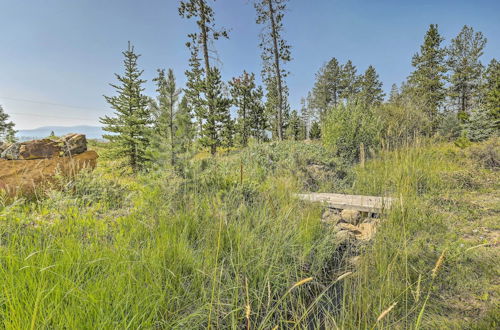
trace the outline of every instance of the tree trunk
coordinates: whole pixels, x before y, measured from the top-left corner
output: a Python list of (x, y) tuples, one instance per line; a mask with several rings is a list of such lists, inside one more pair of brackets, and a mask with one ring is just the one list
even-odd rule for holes
[[(203, 51), (205, 67), (205, 83), (206, 93), (208, 104), (208, 111), (207, 118), (213, 114), (212, 104), (213, 104), (212, 100), (208, 99), (212, 95), (208, 92), (210, 88), (209, 83), (210, 65), (209, 61), (208, 42), (208, 30), (206, 24), (206, 10), (205, 5), (203, 0), (199, 0), (200, 9), (201, 27), (201, 39)], [(217, 145), (213, 144), (209, 147), (211, 147), (211, 153), (213, 156), (216, 152)]]
[(170, 96), (170, 133), (171, 153), (171, 164), (173, 167), (175, 162), (174, 147), (174, 141), (173, 122), (173, 108), (174, 106), (173, 99), (175, 92), (175, 91), (172, 92)]
[(271, 33), (273, 41), (273, 47), (275, 66), (277, 80), (278, 94), (278, 102), (277, 125), (278, 140), (283, 140), (283, 121), (282, 117), (283, 107), (283, 98), (282, 83), (280, 67), (279, 58), (279, 51), (278, 44), (275, 18), (274, 14), (274, 9), (272, 3), (273, 0), (268, 0), (269, 12), (271, 24), (272, 31)]

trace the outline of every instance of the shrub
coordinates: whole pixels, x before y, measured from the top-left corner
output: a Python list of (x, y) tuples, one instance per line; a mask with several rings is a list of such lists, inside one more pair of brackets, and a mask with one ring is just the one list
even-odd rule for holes
[(338, 156), (349, 162), (354, 162), (359, 160), (360, 156), (360, 146), (362, 143), (367, 150), (379, 148), (380, 140), (381, 122), (372, 108), (357, 102), (352, 102), (345, 105), (342, 104), (330, 110), (325, 119), (322, 129), (322, 138), (324, 145)]

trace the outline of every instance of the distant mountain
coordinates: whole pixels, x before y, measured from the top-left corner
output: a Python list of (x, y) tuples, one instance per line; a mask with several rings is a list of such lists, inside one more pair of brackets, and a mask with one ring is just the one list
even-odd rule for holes
[(63, 126), (47, 126), (34, 129), (26, 130), (19, 130), (16, 135), (19, 140), (23, 141), (48, 137), (53, 131), (56, 136), (60, 136), (71, 133), (78, 133), (85, 134), (88, 139), (102, 139), (103, 132), (102, 127), (96, 126), (89, 126), (82, 125), (78, 126), (73, 126), (69, 127)]

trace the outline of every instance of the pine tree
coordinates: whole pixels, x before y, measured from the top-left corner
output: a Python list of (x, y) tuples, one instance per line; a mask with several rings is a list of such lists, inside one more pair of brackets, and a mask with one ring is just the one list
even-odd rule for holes
[(361, 78), (360, 85), (360, 94), (359, 92), (360, 99), (363, 103), (369, 106), (380, 105), (384, 98), (384, 94), (382, 90), (382, 83), (379, 79), (379, 77), (374, 67), (370, 65)]
[(484, 92), (484, 97), (485, 107), (488, 112), (491, 119), (496, 125), (496, 130), (500, 129), (500, 67), (500, 63), (496, 59), (492, 59), (486, 71), (485, 77)]
[(254, 74), (248, 74), (245, 70), (240, 77), (235, 77), (229, 82), (233, 105), (237, 106), (237, 112), (238, 116), (235, 129), (240, 140), (242, 146), (247, 146), (249, 136), (250, 138), (252, 128), (256, 126), (252, 123), (252, 119), (259, 119), (251, 112), (260, 111), (260, 106), (262, 95), (262, 90), (256, 87)]
[[(188, 73), (188, 89), (187, 93), (192, 101), (195, 100), (195, 111), (198, 117), (200, 128), (200, 140), (204, 146), (209, 146), (212, 155), (216, 153), (217, 147), (221, 145), (221, 131), (220, 122), (230, 125), (230, 117), (222, 120), (223, 114), (229, 106), (224, 105), (229, 101), (222, 96), (222, 83), (219, 70), (211, 67), (209, 53), (211, 44), (222, 37), (228, 38), (227, 30), (215, 28), (215, 15), (213, 9), (208, 5), (207, 0), (189, 0), (180, 2), (179, 11), (180, 16), (187, 19), (195, 18), (199, 31), (198, 33), (192, 33), (188, 35), (191, 41), (186, 44), (191, 51), (191, 58), (190, 63), (191, 69)], [(200, 62), (198, 55), (200, 51), (203, 55), (204, 69), (201, 69)]]
[(320, 125), (318, 121), (314, 121), (311, 126), (310, 135), (310, 139), (320, 139), (321, 137), (321, 129)]
[(266, 136), (266, 130), (268, 127), (268, 123), (266, 115), (265, 107), (262, 100), (264, 94), (263, 90), (261, 86), (258, 86), (255, 91), (254, 98), (252, 106), (248, 115), (250, 126), (250, 135), (254, 138), (259, 142), (265, 140)]
[(340, 98), (343, 93), (342, 86), (342, 82), (343, 74), (341, 66), (336, 58), (332, 58), (329, 62), (324, 65), (317, 74), (315, 85), (313, 89), (313, 93), (316, 106), (320, 111), (320, 118), (326, 113), (329, 108), (338, 105)]
[(186, 70), (185, 74), (187, 78), (186, 87), (184, 90), (184, 94), (189, 107), (193, 109), (197, 124), (196, 130), (197, 132), (198, 138), (201, 138), (203, 118), (205, 117), (207, 111), (205, 102), (203, 102), (202, 95), (202, 90), (205, 83), (203, 75), (205, 74), (201, 66), (201, 61), (199, 57), (199, 51), (195, 40), (186, 44), (190, 50), (191, 54), (189, 61), (190, 70)]
[(192, 112), (189, 106), (188, 98), (185, 94), (179, 104), (178, 110), (175, 114), (174, 121), (175, 132), (177, 144), (177, 150), (181, 153), (187, 152), (190, 148), (195, 135), (195, 129), (194, 125), (192, 121)]
[(169, 142), (170, 163), (173, 166), (175, 162), (175, 132), (174, 121), (177, 102), (181, 91), (176, 87), (175, 76), (173, 70), (169, 68), (167, 75), (165, 75), (165, 70), (158, 69), (158, 77), (152, 80), (156, 82), (158, 95), (156, 105), (154, 108), (157, 109), (154, 123), (156, 134), (161, 139), (160, 143)]
[(400, 98), (400, 94), (398, 86), (396, 84), (392, 84), (390, 93), (388, 102), (393, 104), (398, 103)]
[(3, 108), (0, 104), (0, 142), (2, 141), (12, 143), (10, 142), (15, 142), (15, 134), (18, 132), (14, 130), (14, 124), (12, 121), (8, 121), (9, 117), (10, 116), (6, 113), (5, 113)]
[(471, 111), (470, 115), (465, 124), (465, 131), (468, 139), (474, 142), (481, 141), (485, 140), (494, 134), (497, 130), (498, 126), (498, 122), (494, 121), (487, 110), (481, 107), (479, 107)]
[(212, 155), (216, 153), (218, 147), (223, 145), (227, 146), (232, 144), (232, 123), (229, 110), (231, 100), (224, 97), (223, 90), (223, 83), (221, 79), (220, 72), (217, 68), (212, 68), (208, 77), (208, 89), (203, 91), (206, 96), (208, 112), (204, 119), (202, 137), (200, 141), (203, 146), (209, 147)]
[(355, 97), (359, 92), (359, 83), (360, 78), (357, 74), (357, 68), (353, 65), (351, 60), (348, 60), (345, 65), (342, 66), (341, 73), (341, 92), (340, 97), (347, 101)]
[(288, 121), (288, 125), (286, 134), (287, 138), (291, 139), (295, 141), (302, 140), (304, 135), (303, 132), (303, 124), (301, 119), (297, 111), (293, 110), (290, 114), (289, 120)]
[(125, 71), (124, 76), (115, 74), (120, 84), (110, 84), (117, 92), (117, 96), (104, 96), (106, 100), (115, 112), (115, 117), (109, 117), (107, 116), (100, 118), (100, 122), (105, 125), (102, 129), (113, 134), (105, 134), (103, 137), (110, 141), (110, 153), (111, 157), (125, 158), (128, 166), (135, 172), (145, 169), (148, 159), (146, 150), (150, 141), (150, 126), (152, 122), (151, 116), (148, 110), (148, 99), (143, 93), (144, 89), (142, 86), (147, 81), (140, 79), (143, 71), (138, 69), (137, 61), (139, 57), (134, 51), (134, 47), (129, 42), (128, 49), (122, 53), (125, 57), (124, 61)]
[(448, 59), (447, 63), (451, 73), (449, 79), (451, 85), (449, 89), (449, 96), (458, 110), (458, 115), (462, 120), (466, 119), (472, 108), (479, 104), (479, 90), (483, 68), (480, 58), (487, 41), (483, 36), (481, 32), (474, 33), (473, 28), (465, 25), (457, 37), (452, 39), (450, 47), (448, 49)]
[(433, 131), (437, 128), (438, 120), (438, 113), (445, 99), (446, 94), (445, 85), (445, 74), (447, 70), (445, 63), (446, 50), (440, 46), (444, 39), (440, 36), (437, 25), (431, 24), (424, 38), (424, 42), (420, 49), (420, 53), (413, 55), (412, 64), (416, 69), (411, 74), (408, 80), (410, 86), (413, 99), (417, 102), (418, 107), (422, 109), (430, 119)]
[(256, 24), (263, 24), (265, 28), (261, 36), (260, 46), (262, 50), (263, 70), (263, 81), (265, 82), (267, 90), (267, 97), (274, 97), (273, 102), (268, 104), (275, 106), (276, 116), (276, 122), (275, 127), (277, 136), (279, 140), (283, 140), (283, 130), (285, 125), (284, 120), (287, 103), (286, 98), (287, 94), (284, 80), (289, 72), (283, 69), (283, 64), (291, 60), (290, 47), (283, 38), (282, 34), (283, 30), (283, 20), (288, 0), (256, 0), (254, 4), (257, 14)]

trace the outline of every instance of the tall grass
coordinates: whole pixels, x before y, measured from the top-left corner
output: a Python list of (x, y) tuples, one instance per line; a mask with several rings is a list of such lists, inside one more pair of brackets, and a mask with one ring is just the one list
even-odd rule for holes
[[(482, 183), (471, 180), (468, 172), (476, 169), (455, 147), (423, 145), (381, 155), (349, 173), (342, 163), (316, 145), (285, 143), (252, 147), (214, 159), (195, 159), (179, 172), (164, 170), (135, 177), (117, 176), (106, 164), (93, 173), (84, 173), (64, 185), (63, 191), (51, 191), (35, 200), (5, 204), (0, 210), (0, 321), (5, 328), (156, 328), (179, 329), (215, 328), (254, 329), (292, 328), (364, 329), (369, 328), (416, 328), (447, 324), (436, 317), (447, 311), (436, 293), (440, 290), (457, 291), (467, 276), (481, 272), (493, 278), (495, 254), (485, 261), (482, 248), (461, 247), (456, 235), (450, 229), (450, 214), (441, 210), (452, 193), (478, 188)], [(400, 198), (395, 207), (383, 217), (373, 243), (350, 247), (363, 257), (355, 270), (342, 258), (350, 255), (349, 247), (335, 242), (334, 234), (320, 223), (321, 207), (298, 202), (292, 193), (308, 189), (336, 189), (361, 194), (391, 195)], [(327, 176), (331, 183), (310, 182), (308, 167), (317, 164), (328, 170), (343, 172)], [(433, 277), (433, 268), (446, 248), (446, 256)], [(490, 170), (476, 170), (487, 176)], [(483, 279), (478, 286), (490, 283)]]

